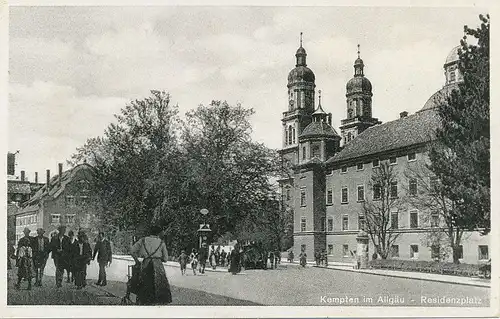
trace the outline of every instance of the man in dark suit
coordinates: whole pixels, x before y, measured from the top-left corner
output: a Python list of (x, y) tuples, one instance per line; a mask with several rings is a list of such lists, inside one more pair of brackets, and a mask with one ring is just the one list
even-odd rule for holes
[(33, 260), (35, 271), (35, 286), (42, 286), (42, 281), (44, 270), (51, 248), (49, 243), (49, 239), (44, 235), (44, 231), (45, 232), (43, 228), (37, 228), (37, 237), (33, 237), (32, 240), (33, 256)]
[(109, 241), (105, 236), (104, 232), (100, 232), (98, 235), (97, 242), (95, 246), (92, 259), (95, 260), (97, 254), (97, 260), (99, 264), (99, 276), (96, 285), (107, 286), (106, 276), (106, 272), (105, 267), (111, 264), (112, 260), (112, 252), (111, 245)]
[(88, 242), (88, 238), (84, 231), (80, 231), (78, 234), (78, 240), (72, 244), (73, 252), (73, 267), (75, 282), (77, 289), (81, 289), (86, 286), (86, 270), (87, 266), (90, 262), (92, 255), (92, 250)]
[(61, 225), (58, 229), (58, 235), (53, 237), (50, 244), (51, 246), (52, 256), (56, 270), (56, 285), (58, 288), (62, 286), (63, 274), (65, 269), (67, 269), (70, 261), (71, 251), (71, 245), (69, 237), (65, 235), (66, 231), (66, 227)]

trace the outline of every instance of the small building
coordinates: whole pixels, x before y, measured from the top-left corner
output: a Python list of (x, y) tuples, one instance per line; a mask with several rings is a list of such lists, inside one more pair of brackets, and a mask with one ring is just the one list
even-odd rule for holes
[(31, 229), (31, 235), (34, 236), (37, 228), (43, 228), (48, 236), (55, 232), (60, 225), (65, 225), (68, 231), (72, 230), (76, 233), (79, 229), (84, 229), (91, 232), (94, 231), (92, 225), (97, 212), (98, 206), (91, 190), (91, 184), (93, 176), (93, 167), (85, 163), (83, 163), (63, 172), (63, 166), (59, 163), (59, 174), (51, 178), (50, 175), (50, 170), (47, 170), (47, 183), (35, 192), (29, 200), (24, 203), (15, 213), (15, 227), (16, 241), (23, 236), (23, 231), (26, 227)]

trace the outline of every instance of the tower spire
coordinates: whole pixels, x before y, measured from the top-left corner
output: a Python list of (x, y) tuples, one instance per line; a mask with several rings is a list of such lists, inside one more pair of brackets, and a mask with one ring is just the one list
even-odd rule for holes
[(302, 45), (303, 39), (302, 41), (303, 32), (300, 32), (300, 47), (302, 47)]
[(358, 44), (357, 47), (358, 51), (357, 49), (358, 60), (360, 57), (360, 44)]
[(321, 90), (318, 90), (318, 96), (319, 100), (318, 105), (321, 106)]

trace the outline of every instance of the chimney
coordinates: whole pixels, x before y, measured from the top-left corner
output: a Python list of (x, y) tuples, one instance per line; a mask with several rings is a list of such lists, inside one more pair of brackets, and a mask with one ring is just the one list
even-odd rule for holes
[(46, 188), (47, 192), (49, 191), (50, 187), (50, 171), (48, 168), (46, 171)]
[(59, 184), (63, 183), (62, 182), (63, 165), (62, 163), (61, 163), (58, 164), (59, 174)]
[(404, 111), (400, 113), (400, 118), (404, 118), (408, 116), (408, 112), (406, 111)]
[(35, 172), (35, 184), (38, 184), (38, 172)]
[(23, 170), (21, 170), (21, 181), (24, 182), (25, 180), (25, 171)]

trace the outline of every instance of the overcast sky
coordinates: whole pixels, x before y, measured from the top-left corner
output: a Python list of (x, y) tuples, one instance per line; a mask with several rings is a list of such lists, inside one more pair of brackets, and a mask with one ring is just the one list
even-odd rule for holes
[(28, 179), (33, 180), (35, 171), (39, 172), (41, 182), (45, 181), (45, 169), (51, 169), (53, 175), (57, 173), (57, 163), (66, 161), (87, 138), (100, 135), (116, 113), (131, 99), (146, 97), (152, 89), (170, 91), (174, 103), (178, 103), (181, 113), (214, 100), (226, 100), (231, 104), (239, 103), (256, 111), (252, 119), (254, 138), (273, 148), (281, 147), (281, 115), (287, 108), (287, 74), (295, 65), (295, 53), (299, 45), (299, 33), (303, 32), (308, 65), (316, 75), (316, 88), (322, 90), (322, 106), (328, 112), (333, 113), (333, 124), (337, 132), (340, 120), (346, 118), (345, 84), (352, 76), (357, 44), (361, 44), (361, 56), (365, 63), (365, 74), (373, 84), (373, 115), (384, 122), (396, 119), (401, 111), (413, 113), (421, 108), (429, 97), (444, 84), (443, 64), (447, 55), (463, 35), (463, 25), (475, 26), (479, 24), (478, 15), (487, 11), (476, 8), (286, 7), (173, 7), (10, 7), (10, 20), (8, 144), (9, 151), (20, 151), (16, 173), (26, 169)]

